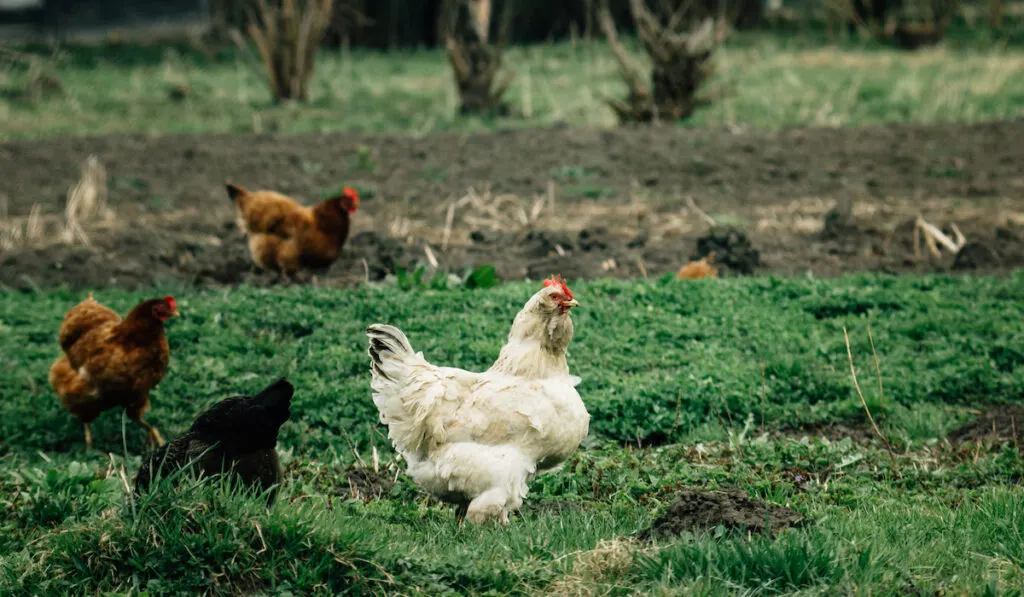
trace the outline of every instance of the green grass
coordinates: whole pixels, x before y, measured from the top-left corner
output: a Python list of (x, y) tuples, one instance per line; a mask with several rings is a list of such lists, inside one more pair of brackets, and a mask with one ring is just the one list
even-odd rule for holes
[[(80, 427), (61, 409), (46, 382), (47, 367), (59, 351), (54, 337), (62, 315), (82, 295), (5, 293), (0, 304), (0, 582), (0, 594), (168, 593), (361, 594), (821, 594), (1011, 594), (1024, 583), (1024, 466), (1014, 449), (949, 445), (944, 436), (986, 403), (1020, 402), (1024, 391), (1024, 276), (1005, 278), (859, 276), (833, 280), (742, 279), (706, 283), (606, 281), (573, 286), (581, 303), (569, 362), (593, 419), (591, 436), (562, 472), (535, 480), (521, 515), (508, 528), (457, 528), (451, 510), (426, 499), (399, 471), (370, 400), (363, 328), (372, 321), (386, 321), (404, 328), (415, 348), (435, 363), (481, 370), (496, 356), (512, 318), (536, 285), (510, 284), (484, 291), (414, 291), (369, 287), (344, 292), (303, 288), (202, 293), (178, 297), (183, 317), (168, 326), (173, 359), (168, 376), (155, 392), (149, 420), (173, 438), (203, 409), (229, 395), (252, 392), (284, 373), (297, 387), (292, 416), (279, 443), (289, 479), (275, 507), (215, 483), (185, 483), (179, 490), (132, 501), (125, 490), (144, 450), (144, 434), (112, 410), (93, 425), (97, 451), (83, 453)], [(746, 536), (720, 528), (646, 545), (629, 538), (662, 512), (679, 486), (732, 487), (799, 510), (811, 523), (775, 536)], [(876, 418), (896, 449), (892, 458), (878, 442), (830, 441), (777, 432), (805, 423), (841, 422), (860, 428), (864, 411), (851, 386), (842, 326), (848, 327), (861, 386)], [(399, 481), (382, 499), (354, 499), (349, 479), (354, 467), (369, 466), (376, 449), (385, 476)], [(143, 295), (111, 290), (96, 298), (125, 311)], [(878, 396), (867, 330), (870, 321), (886, 394)]]
[[(57, 68), (67, 94), (34, 99), (24, 94), (26, 70), (0, 71), (0, 139), (35, 138), (64, 134), (149, 133), (306, 132), (336, 131), (395, 132), (423, 135), (440, 130), (479, 130), (495, 127), (533, 127), (557, 124), (604, 127), (615, 125), (615, 117), (603, 99), (626, 95), (614, 60), (604, 43), (547, 45), (511, 48), (506, 55), (506, 65), (518, 74), (507, 98), (523, 113), (523, 117), (494, 121), (457, 118), (455, 92), (449, 67), (440, 51), (321, 53), (313, 80), (311, 101), (305, 105), (274, 105), (260, 74), (238, 53), (225, 51), (209, 56), (193, 50), (171, 47), (69, 50)], [(689, 121), (692, 126), (730, 123), (769, 128), (798, 125), (840, 126), (900, 122), (970, 122), (1018, 117), (1024, 109), (1024, 51), (1017, 47), (955, 48), (902, 53), (875, 47), (809, 45), (767, 36), (741, 37), (719, 53), (719, 73), (708, 90), (720, 98)], [(181, 102), (168, 99), (171, 86), (188, 83), (194, 92)]]

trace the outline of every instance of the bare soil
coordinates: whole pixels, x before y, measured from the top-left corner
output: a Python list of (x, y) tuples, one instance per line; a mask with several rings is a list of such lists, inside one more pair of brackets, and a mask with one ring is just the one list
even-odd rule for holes
[(640, 540), (677, 536), (682, 533), (713, 529), (719, 526), (755, 534), (766, 532), (775, 533), (782, 529), (800, 524), (804, 518), (794, 510), (758, 499), (751, 498), (741, 490), (711, 491), (695, 488), (684, 488), (667, 512), (653, 522), (651, 527), (637, 535)]
[(974, 443), (985, 445), (989, 444), (997, 447), (1006, 442), (1010, 442), (1019, 451), (1023, 454), (1022, 447), (1024, 443), (1024, 406), (1000, 405), (993, 407), (972, 421), (951, 432), (948, 437), (949, 441), (955, 445)]
[(878, 437), (868, 421), (847, 421), (805, 425), (799, 427), (782, 430), (776, 433), (778, 437), (784, 437), (797, 438), (801, 437), (824, 438), (836, 442), (849, 438), (855, 442), (861, 442), (878, 441)]
[[(341, 134), (293, 136), (267, 135), (69, 138), (0, 144), (0, 233), (25, 225), (35, 204), (41, 211), (45, 233), (0, 247), (0, 285), (17, 288), (148, 287), (165, 284), (211, 286), (278, 283), (275, 275), (255, 271), (233, 217), (223, 183), (228, 179), (252, 189), (271, 188), (310, 204), (346, 183), (362, 190), (362, 200), (344, 256), (318, 284), (340, 287), (427, 262), (427, 246), (443, 268), (456, 272), (491, 263), (505, 280), (559, 273), (571, 278), (662, 276), (721, 243), (709, 235), (710, 225), (685, 205), (687, 196), (720, 223), (743, 232), (751, 240), (742, 267), (724, 267), (725, 273), (837, 275), (850, 272), (970, 271), (1002, 274), (1024, 262), (1024, 121), (978, 125), (897, 126), (856, 129), (796, 129), (779, 131), (656, 129), (507, 131), (473, 135), (441, 134), (419, 138)], [(52, 231), (63, 213), (68, 188), (77, 181), (81, 162), (94, 153), (108, 171), (110, 218), (85, 224), (89, 243), (63, 244)], [(954, 223), (975, 246), (964, 256), (914, 257), (911, 222), (919, 214), (943, 229)], [(849, 203), (849, 217), (825, 227), (826, 215), (840, 201)]]
[(372, 501), (381, 499), (389, 495), (395, 484), (393, 475), (374, 471), (372, 468), (354, 467), (346, 471), (347, 487), (343, 485), (339, 488), (347, 497), (364, 501)]

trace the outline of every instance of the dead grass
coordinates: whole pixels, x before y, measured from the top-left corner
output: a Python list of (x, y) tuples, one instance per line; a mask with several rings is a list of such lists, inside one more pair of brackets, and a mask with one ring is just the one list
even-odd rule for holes
[[(874, 222), (883, 221), (888, 223), (882, 230), (891, 233), (907, 222), (916, 219), (919, 215), (941, 227), (951, 223), (980, 223), (1013, 226), (1024, 226), (1024, 217), (1020, 213), (1018, 201), (1011, 198), (995, 198), (990, 201), (968, 203), (956, 198), (933, 198), (916, 201), (901, 201), (874, 198), (852, 203), (852, 214), (854, 219), (870, 220)], [(825, 214), (836, 206), (836, 200), (814, 197), (807, 197), (793, 200), (785, 204), (755, 207), (753, 211), (756, 222), (755, 227), (759, 232), (794, 231), (805, 234), (816, 234), (822, 232)]]
[[(464, 195), (450, 198), (439, 205), (431, 208), (392, 203), (380, 212), (367, 208), (355, 222), (356, 232), (368, 229), (392, 238), (405, 239), (410, 244), (419, 239), (443, 249), (472, 245), (472, 232), (479, 230), (523, 234), (535, 228), (575, 235), (584, 229), (600, 227), (613, 237), (633, 238), (644, 229), (652, 239), (681, 238), (708, 227), (702, 219), (685, 207), (652, 217), (658, 211), (657, 200), (637, 191), (631, 192), (627, 201), (612, 203), (605, 200), (576, 198), (560, 200), (561, 190), (558, 184), (549, 181), (545, 192), (528, 197), (507, 193), (494, 193), (489, 186), (468, 188)], [(439, 217), (445, 219), (443, 228), (436, 225)]]
[[(601, 594), (608, 594), (615, 587), (616, 579), (625, 576), (633, 565), (634, 556), (640, 549), (636, 542), (630, 538), (614, 538), (609, 540), (601, 540), (592, 550), (575, 554), (575, 559), (570, 573), (552, 583), (548, 588), (548, 594), (560, 597), (588, 597)], [(619, 586), (618, 589), (626, 589), (626, 586)]]
[[(706, 214), (694, 204), (665, 209), (659, 199), (638, 188), (629, 193), (628, 200), (616, 202), (598, 199), (564, 198), (562, 186), (549, 181), (544, 192), (527, 196), (493, 192), (489, 186), (468, 188), (464, 194), (430, 207), (387, 201), (379, 211), (368, 205), (354, 224), (354, 233), (371, 230), (380, 235), (401, 240), (410, 246), (422, 243), (428, 246), (427, 261), (434, 262), (433, 251), (473, 246), (472, 234), (476, 231), (509, 233), (520, 236), (537, 229), (574, 236), (586, 229), (602, 228), (609, 237), (628, 241), (643, 233), (651, 242), (682, 241), (707, 232), (714, 224), (733, 224), (750, 228), (761, 234), (778, 232), (817, 235), (823, 231), (826, 214), (836, 206), (835, 200), (818, 197), (804, 197), (780, 205), (754, 206), (748, 215), (724, 213)], [(982, 202), (965, 203), (955, 198), (934, 198), (917, 201), (872, 198), (852, 202), (852, 218), (878, 234), (888, 235), (890, 241), (912, 243), (912, 231), (898, 237), (906, 224), (921, 216), (941, 229), (954, 225), (974, 229), (989, 228), (993, 225), (1015, 228), (1024, 227), (1024, 219), (1012, 198), (996, 198)]]
[(90, 245), (90, 240), (84, 225), (97, 220), (113, 220), (113, 214), (107, 205), (107, 175), (105, 169), (96, 156), (90, 156), (83, 164), (79, 181), (69, 190), (63, 215), (43, 215), (40, 203), (33, 204), (28, 215), (24, 217), (7, 218), (6, 197), (0, 210), (0, 252), (22, 247), (41, 246), (57, 243)]

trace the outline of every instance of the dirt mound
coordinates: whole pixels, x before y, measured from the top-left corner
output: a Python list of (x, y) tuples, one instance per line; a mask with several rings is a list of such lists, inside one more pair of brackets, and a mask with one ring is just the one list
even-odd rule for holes
[(835, 207), (825, 214), (823, 221), (823, 228), (821, 234), (821, 238), (825, 240), (833, 240), (835, 241), (844, 240), (855, 236), (860, 232), (852, 214), (852, 202), (847, 198), (843, 198)]
[(985, 243), (977, 242), (969, 242), (960, 248), (955, 257), (952, 268), (959, 271), (967, 270), (988, 269), (1000, 268), (1001, 264), (1001, 260), (997, 252)]
[(760, 252), (754, 248), (748, 236), (742, 231), (733, 227), (715, 227), (707, 234), (697, 239), (696, 252), (691, 259), (696, 262), (714, 252), (715, 263), (732, 272), (747, 275), (751, 274), (761, 265)]
[(651, 527), (638, 534), (638, 539), (647, 540), (659, 537), (676, 536), (684, 532), (693, 532), (713, 529), (719, 526), (756, 534), (766, 532), (775, 533), (785, 528), (802, 524), (803, 516), (791, 509), (750, 497), (742, 491), (732, 490), (708, 491), (695, 488), (686, 488), (681, 491), (678, 497), (665, 514), (655, 520)]
[(338, 488), (346, 497), (368, 501), (378, 500), (390, 494), (395, 484), (393, 475), (377, 472), (369, 468), (356, 467), (345, 471), (346, 484)]
[(1005, 442), (1013, 442), (1020, 451), (1024, 445), (1024, 406), (1007, 406), (1003, 405), (994, 407), (974, 420), (951, 432), (948, 436), (949, 441), (955, 445), (959, 445), (970, 442), (991, 442), (997, 444)]

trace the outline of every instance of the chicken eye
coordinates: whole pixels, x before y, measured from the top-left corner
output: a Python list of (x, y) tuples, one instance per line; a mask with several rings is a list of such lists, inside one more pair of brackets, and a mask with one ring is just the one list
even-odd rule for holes
[(550, 297), (553, 301), (560, 302), (564, 300), (565, 299), (564, 295), (563, 295), (559, 293), (554, 293), (550, 295)]

